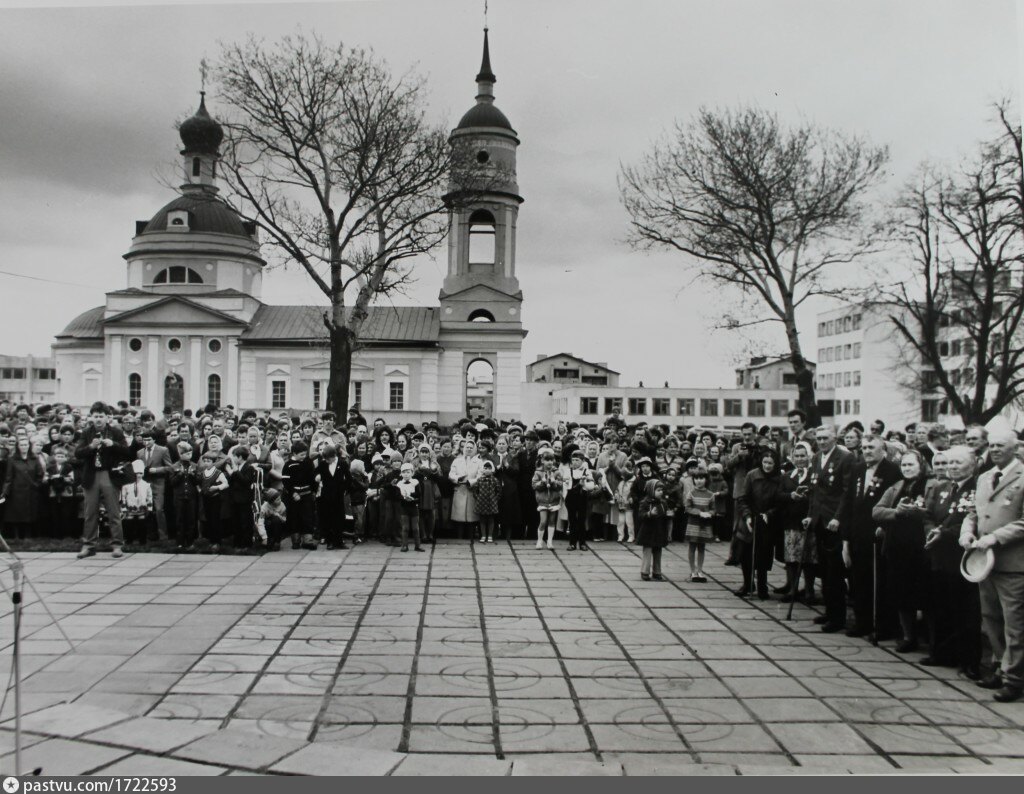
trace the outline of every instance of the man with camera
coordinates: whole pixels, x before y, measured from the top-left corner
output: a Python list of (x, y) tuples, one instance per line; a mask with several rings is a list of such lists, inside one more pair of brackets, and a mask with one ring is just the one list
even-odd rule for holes
[(131, 454), (122, 431), (110, 423), (110, 408), (101, 402), (95, 402), (90, 409), (90, 424), (84, 429), (74, 455), (81, 468), (82, 485), (84, 490), (84, 531), (83, 546), (77, 557), (81, 559), (95, 555), (95, 548), (99, 533), (99, 513), (100, 503), (104, 506), (112, 541), (112, 557), (122, 557), (123, 536), (119, 500), (121, 468), (130, 458)]

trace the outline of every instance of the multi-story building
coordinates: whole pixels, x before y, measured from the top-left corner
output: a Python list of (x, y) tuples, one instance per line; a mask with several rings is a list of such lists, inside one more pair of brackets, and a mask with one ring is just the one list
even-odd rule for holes
[(589, 362), (567, 353), (561, 353), (554, 355), (540, 354), (534, 362), (526, 367), (526, 381), (565, 384), (579, 383), (591, 385), (610, 386), (618, 386), (620, 373), (608, 368), (606, 362)]
[(9, 400), (13, 402), (38, 403), (56, 401), (57, 385), (55, 364), (53, 357), (37, 356), (20, 356), (0, 355), (0, 400)]
[[(752, 357), (746, 366), (736, 368), (736, 384), (738, 388), (755, 389), (779, 389), (796, 388), (797, 384), (796, 376), (789, 355), (772, 357), (762, 356)], [(806, 363), (813, 376), (816, 368), (814, 362), (808, 360)]]

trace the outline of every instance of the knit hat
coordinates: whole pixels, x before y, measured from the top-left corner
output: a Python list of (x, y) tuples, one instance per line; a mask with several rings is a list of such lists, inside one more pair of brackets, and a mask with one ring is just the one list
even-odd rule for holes
[(373, 455), (371, 461), (371, 465), (375, 465), (379, 463), (382, 464), (385, 462), (381, 454), (377, 453)]
[(273, 488), (269, 488), (264, 491), (264, 496), (265, 500), (270, 501), (274, 501), (280, 497), (280, 493), (277, 489)]
[(652, 498), (655, 497), (655, 492), (658, 487), (663, 487), (663, 483), (657, 479), (650, 479), (645, 484), (645, 495)]

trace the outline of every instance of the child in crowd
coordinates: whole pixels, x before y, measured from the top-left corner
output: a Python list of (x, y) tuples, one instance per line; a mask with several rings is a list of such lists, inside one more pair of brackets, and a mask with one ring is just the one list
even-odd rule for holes
[(287, 525), (291, 538), (292, 549), (304, 549), (314, 551), (318, 548), (313, 536), (314, 524), (314, 511), (315, 471), (312, 463), (308, 457), (308, 447), (304, 441), (292, 443), (290, 460), (285, 464), (283, 472), (285, 492), (287, 496)]
[(367, 476), (364, 462), (358, 458), (354, 458), (350, 464), (348, 490), (349, 502), (352, 512), (355, 538), (354, 542), (358, 544), (363, 542), (365, 535), (365, 526), (367, 493), (369, 486), (369, 480)]
[(619, 542), (635, 543), (634, 509), (630, 497), (636, 478), (636, 469), (631, 460), (627, 459), (623, 467), (623, 478), (616, 487), (615, 500), (618, 513), (617, 522), (617, 538)]
[(76, 481), (73, 464), (70, 460), (67, 448), (59, 444), (52, 447), (52, 459), (47, 470), (49, 485), (49, 492), (52, 508), (51, 514), (54, 518), (56, 536), (62, 538), (81, 536), (78, 518), (81, 500), (76, 495)]
[(707, 487), (707, 474), (702, 470), (697, 470), (692, 474), (693, 487), (685, 497), (685, 510), (688, 520), (684, 536), (689, 545), (690, 581), (704, 584), (707, 580), (703, 572), (703, 563), (705, 555), (705, 544), (713, 539), (713, 519), (716, 494)]
[(153, 515), (153, 496), (150, 484), (143, 479), (145, 472), (145, 463), (136, 459), (131, 466), (136, 480), (123, 486), (120, 495), (122, 526), (126, 543), (145, 544), (148, 539), (150, 520)]
[(199, 497), (199, 480), (201, 475), (193, 459), (194, 449), (189, 442), (179, 442), (177, 447), (178, 459), (170, 468), (169, 480), (176, 523), (176, 535), (178, 551), (195, 551)]
[(396, 509), (401, 530), (402, 552), (409, 552), (408, 546), (409, 536), (413, 537), (415, 551), (423, 552), (420, 539), (419, 509), (422, 493), (423, 483), (413, 477), (414, 467), (411, 462), (403, 462), (400, 469), (400, 478), (391, 486), (396, 492)]
[(378, 538), (387, 545), (393, 545), (392, 539), (386, 535), (384, 501), (384, 491), (389, 473), (382, 455), (378, 453), (372, 457), (372, 464), (373, 470), (370, 476), (368, 485), (365, 518), (364, 522), (366, 527), (367, 533)]
[(233, 543), (236, 548), (247, 549), (253, 547), (255, 536), (255, 518), (253, 513), (254, 489), (258, 474), (257, 469), (250, 461), (250, 450), (239, 443), (231, 449), (226, 469), (228, 478), (233, 533)]
[(651, 479), (644, 484), (644, 495), (639, 504), (640, 525), (637, 534), (637, 541), (643, 548), (643, 555), (641, 577), (644, 581), (655, 580), (660, 581), (664, 580), (661, 570), (662, 549), (669, 543), (669, 527), (666, 512), (665, 486), (659, 479)]
[(708, 478), (707, 487), (715, 494), (714, 513), (712, 522), (713, 542), (720, 542), (724, 537), (728, 537), (729, 484), (724, 475), (724, 467), (719, 463), (711, 463), (708, 467)]
[(476, 507), (480, 522), (481, 543), (493, 543), (493, 537), (495, 533), (500, 506), (501, 485), (497, 478), (494, 464), (490, 459), (485, 459), (482, 464), (482, 472), (473, 489), (476, 501)]
[(557, 523), (559, 507), (561, 502), (563, 485), (561, 474), (556, 467), (555, 455), (550, 448), (545, 448), (538, 455), (538, 466), (532, 478), (532, 485), (535, 495), (539, 517), (538, 534), (536, 549), (544, 548), (544, 538), (546, 533), (546, 547), (553, 550), (553, 538)]
[(282, 539), (286, 533), (287, 517), (287, 509), (281, 497), (280, 491), (274, 488), (268, 488), (264, 493), (264, 497), (261, 509), (261, 515), (267, 535), (268, 551), (279, 551)]
[(583, 488), (586, 476), (586, 465), (585, 456), (582, 450), (576, 449), (571, 452), (568, 479), (566, 483), (564, 501), (568, 513), (569, 533), (569, 543), (568, 550), (589, 550), (586, 540), (587, 536), (586, 514), (587, 502), (586, 494)]
[(221, 494), (229, 487), (226, 475), (218, 467), (220, 456), (217, 452), (209, 451), (202, 455), (202, 469), (198, 484), (204, 520), (202, 536), (211, 544), (210, 552), (219, 554), (222, 532), (222, 514), (223, 506)]

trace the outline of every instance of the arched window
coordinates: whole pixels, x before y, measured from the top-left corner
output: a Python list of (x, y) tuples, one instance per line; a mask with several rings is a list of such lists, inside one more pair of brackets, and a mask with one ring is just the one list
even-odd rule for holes
[(476, 309), (469, 315), (468, 320), (472, 322), (485, 322), (492, 323), (496, 321), (492, 313), (485, 309)]
[(131, 373), (128, 377), (128, 397), (129, 405), (133, 407), (141, 406), (142, 402), (142, 382), (141, 375), (137, 373)]
[(495, 261), (496, 243), (496, 222), (492, 213), (481, 209), (472, 213), (469, 220), (469, 263), (493, 265)]
[(202, 284), (203, 280), (199, 273), (193, 269), (182, 266), (173, 266), (162, 270), (155, 276), (153, 284)]
[(208, 378), (208, 402), (215, 406), (219, 407), (221, 403), (221, 379), (219, 375), (215, 374), (211, 374)]

